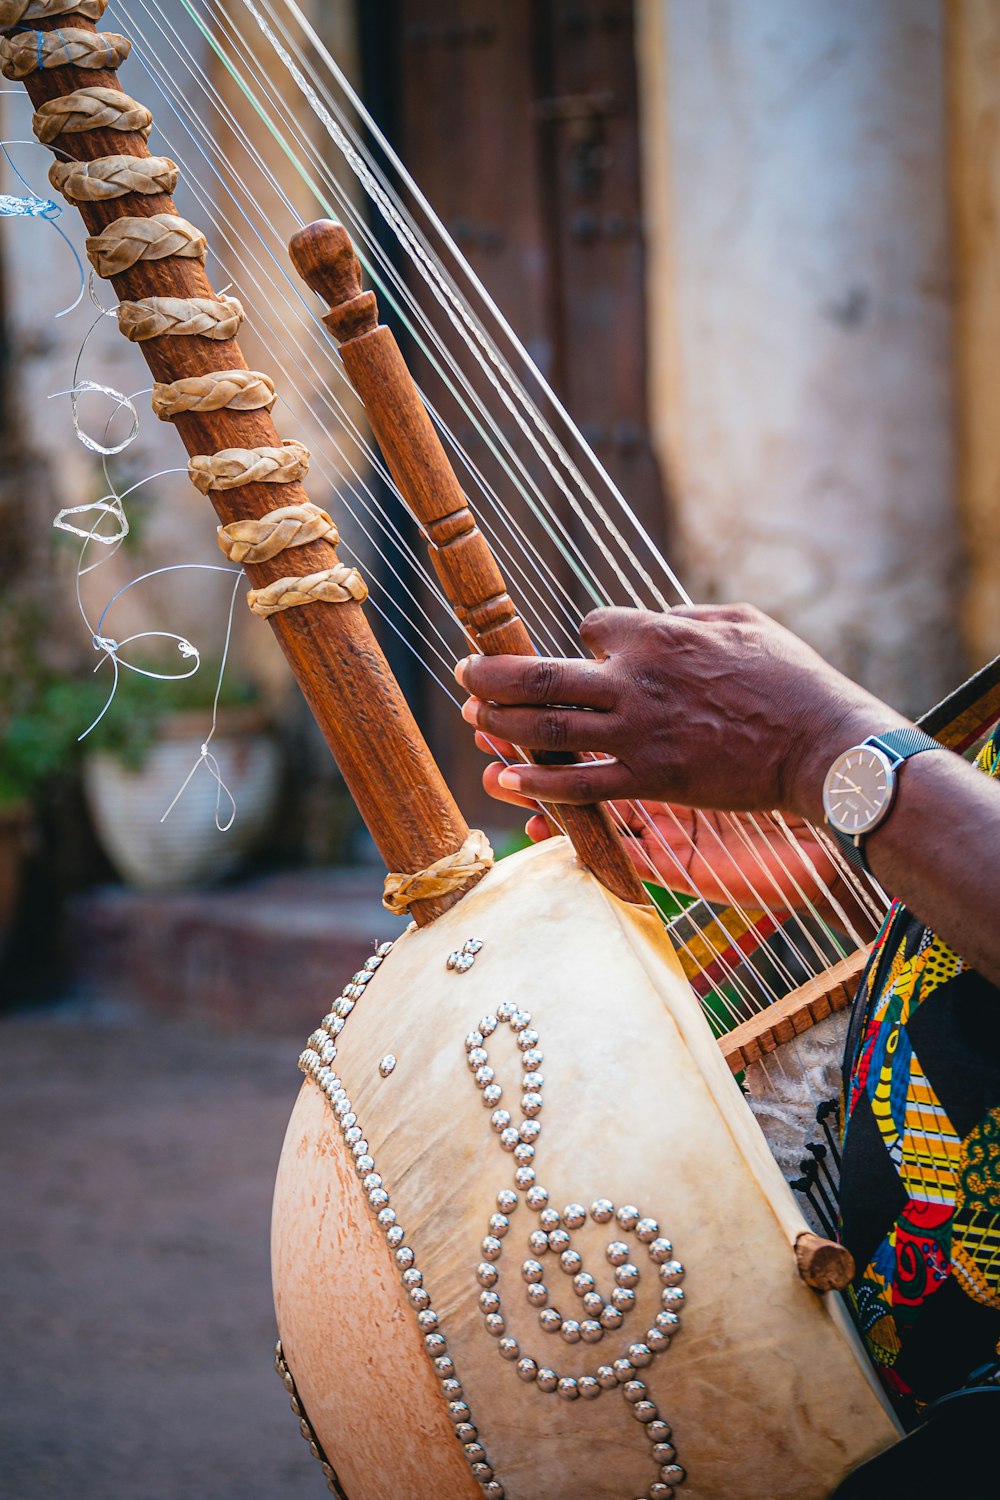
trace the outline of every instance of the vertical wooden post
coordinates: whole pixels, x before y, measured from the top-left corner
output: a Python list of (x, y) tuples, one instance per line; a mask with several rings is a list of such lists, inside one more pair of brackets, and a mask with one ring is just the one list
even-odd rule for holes
[[(457, 851), (470, 833), (416, 724), (358, 603), (311, 603), (272, 615), (271, 625), (389, 870), (411, 874)], [(172, 419), (190, 455), (214, 454), (221, 450), (280, 446), (281, 439), (266, 409), (247, 411), (227, 408), (213, 411), (185, 411)], [(236, 339), (219, 341), (197, 335), (170, 335), (143, 340), (140, 346), (156, 382), (168, 382), (213, 371), (247, 369)], [(216, 298), (200, 259), (170, 255), (160, 259), (142, 259), (110, 279), (119, 300), (135, 301), (153, 297)], [(265, 516), (275, 508), (301, 504), (308, 498), (300, 483), (249, 483), (233, 489), (212, 489), (210, 497), (222, 524)], [(59, 160), (93, 161), (110, 155), (149, 158), (144, 133), (103, 128), (62, 133), (56, 137)], [(35, 69), (22, 80), (35, 108), (78, 89), (98, 87), (122, 93), (116, 72), (105, 69), (63, 66)], [(335, 566), (338, 556), (329, 541), (317, 541), (288, 550), (265, 562), (244, 566), (256, 589), (287, 576), (304, 577)], [(129, 192), (119, 197), (77, 204), (91, 236), (120, 218), (177, 214), (170, 195)], [(94, 23), (79, 15), (64, 14), (34, 23), (37, 35), (71, 27), (99, 35)], [(424, 924), (454, 904), (462, 891), (413, 903), (412, 914)]]
[[(293, 262), (305, 281), (331, 305), (324, 321), (339, 344), (346, 372), (365, 405), (366, 414), (395, 481), (421, 527), (435, 571), (459, 619), (474, 643), (486, 654), (535, 655), (530, 637), (512, 602), (491, 549), (481, 532), (390, 330), (379, 322), (375, 295), (362, 289), (360, 268), (346, 229), (333, 221), (319, 221), (298, 232), (289, 244)], [(650, 904), (605, 807), (560, 807), (559, 817), (583, 862), (607, 888), (630, 903)]]

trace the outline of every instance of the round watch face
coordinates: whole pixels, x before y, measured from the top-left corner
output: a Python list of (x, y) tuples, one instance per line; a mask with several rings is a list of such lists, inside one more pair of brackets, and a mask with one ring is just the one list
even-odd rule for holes
[(894, 775), (890, 761), (884, 753), (870, 746), (852, 747), (837, 758), (826, 777), (823, 790), (823, 802), (827, 820), (837, 831), (853, 837), (869, 832), (879, 824), (889, 811), (894, 791)]

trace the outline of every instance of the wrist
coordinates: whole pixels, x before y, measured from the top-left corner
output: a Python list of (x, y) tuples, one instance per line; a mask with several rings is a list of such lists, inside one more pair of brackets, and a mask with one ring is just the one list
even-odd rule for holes
[(869, 735), (908, 725), (912, 722), (871, 695), (862, 700), (839, 706), (839, 711), (815, 719), (807, 726), (799, 752), (795, 757), (784, 790), (787, 809), (821, 827), (824, 821), (823, 790), (824, 781), (837, 756), (854, 746), (862, 743)]

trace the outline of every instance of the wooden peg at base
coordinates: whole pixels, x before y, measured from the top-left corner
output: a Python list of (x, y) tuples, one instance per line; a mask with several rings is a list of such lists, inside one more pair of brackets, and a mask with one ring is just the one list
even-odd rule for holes
[(855, 1262), (850, 1252), (845, 1246), (821, 1237), (811, 1231), (802, 1231), (795, 1240), (794, 1251), (799, 1275), (804, 1282), (818, 1292), (834, 1290), (843, 1292), (855, 1276)]
[[(366, 415), (397, 486), (421, 528), (440, 584), (469, 638), (485, 654), (535, 655), (531, 639), (515, 608), (487, 540), (483, 536), (390, 329), (379, 324), (376, 298), (362, 287), (361, 270), (346, 228), (331, 220), (321, 220), (302, 228), (290, 241), (290, 256), (301, 277), (331, 306), (323, 321), (339, 344), (345, 369), (366, 410)], [(651, 905), (606, 808), (596, 805), (558, 808), (558, 822), (566, 830), (581, 860), (610, 891), (635, 905)]]

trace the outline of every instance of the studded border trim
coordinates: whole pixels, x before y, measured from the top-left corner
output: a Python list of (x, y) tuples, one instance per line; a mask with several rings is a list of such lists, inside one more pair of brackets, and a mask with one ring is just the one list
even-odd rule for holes
[[(331, 1011), (311, 1035), (299, 1061), (299, 1067), (325, 1094), (364, 1187), (372, 1213), (393, 1254), (407, 1298), (415, 1313), (425, 1349), (441, 1387), (456, 1436), (472, 1474), (486, 1500), (505, 1500), (505, 1488), (495, 1475), (471, 1412), (442, 1328), (413, 1251), (399, 1222), (347, 1091), (333, 1067), (337, 1056), (337, 1041), (347, 1021), (393, 944), (389, 942), (381, 944), (344, 988)], [(323, 1463), (322, 1451), (314, 1436), (308, 1439)]]
[(302, 1437), (308, 1443), (311, 1453), (320, 1463), (327, 1482), (327, 1488), (340, 1500), (349, 1500), (340, 1482), (337, 1473), (329, 1461), (310, 1422), (299, 1397), (292, 1374), (285, 1359), (280, 1339), (275, 1348), (275, 1369), (289, 1395), (291, 1409), (299, 1419), (299, 1426)]

